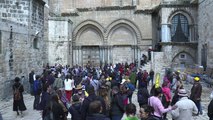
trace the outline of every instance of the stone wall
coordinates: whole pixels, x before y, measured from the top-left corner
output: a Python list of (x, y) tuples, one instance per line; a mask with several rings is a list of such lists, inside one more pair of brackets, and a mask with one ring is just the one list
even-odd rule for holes
[[(78, 1), (72, 0), (63, 0), (65, 1), (51, 0), (50, 3), (50, 9), (51, 15), (60, 17), (61, 18), (69, 18), (73, 23), (73, 29), (71, 30), (73, 33), (72, 38), (72, 42), (74, 47), (72, 50), (74, 62), (72, 63), (77, 64), (82, 63), (82, 53), (81, 49), (86, 46), (100, 46), (100, 54), (102, 61), (107, 61), (111, 60), (110, 56), (112, 56), (111, 52), (116, 49), (112, 46), (128, 46), (128, 49), (133, 49), (134, 55), (135, 58), (131, 58), (131, 59), (140, 58), (140, 51), (147, 51), (148, 47), (152, 46), (152, 36), (153, 38), (152, 29), (152, 20), (151, 9), (147, 10), (147, 11), (140, 6), (141, 10), (137, 10), (136, 4), (147, 2), (147, 0), (143, 0), (139, 2), (138, 0), (131, 0), (133, 1), (125, 0), (121, 1), (117, 0), (109, 1), (111, 0), (89, 0), (85, 1), (79, 0)], [(66, 57), (59, 57), (59, 55), (62, 56), (60, 50), (55, 52), (56, 53), (50, 55), (49, 62), (53, 64), (56, 62), (57, 57), (57, 63), (62, 61), (66, 63)], [(52, 47), (49, 46), (49, 53), (56, 48), (54, 42)], [(63, 29), (68, 27), (57, 24), (58, 29)], [(48, 39), (52, 41), (58, 41), (58, 37), (53, 37)], [(61, 31), (55, 30), (55, 32), (62, 34)], [(53, 29), (51, 27), (49, 30)], [(55, 36), (51, 34), (50, 36)], [(51, 25), (55, 27), (57, 26)], [(151, 3), (148, 4), (151, 5)]]
[(207, 45), (207, 67), (213, 67), (213, 41), (213, 34), (212, 30), (213, 26), (212, 22), (213, 20), (213, 14), (211, 13), (213, 10), (213, 1), (211, 0), (199, 0), (200, 5), (199, 3), (198, 15), (199, 27), (198, 25), (199, 31), (199, 47), (198, 51), (199, 57), (198, 59), (200, 64), (201, 64), (201, 50), (203, 46), (203, 45)]
[[(156, 76), (156, 73), (160, 73), (160, 79), (161, 77), (160, 81), (161, 80), (160, 84), (162, 84), (163, 77), (165, 72), (166, 68), (170, 68), (170, 66), (165, 59), (165, 53), (163, 52), (155, 52), (151, 53), (154, 54), (152, 56), (153, 60), (152, 58), (152, 63), (151, 67), (154, 71)], [(154, 80), (156, 79), (155, 77)]]
[(89, 20), (96, 22), (96, 23), (101, 25), (104, 29), (108, 30), (110, 30), (106, 28), (108, 27), (117, 21), (122, 20), (123, 18), (124, 22), (126, 20), (133, 24), (138, 28), (141, 35), (142, 35), (142, 39), (139, 40), (141, 45), (149, 45), (151, 44), (152, 34), (152, 18), (151, 14), (136, 14), (135, 15), (134, 10), (130, 9), (131, 10), (115, 10), (97, 11), (90, 11), (78, 13), (81, 15), (77, 17), (70, 17), (70, 18), (73, 22), (74, 31), (77, 26), (86, 21)]
[(41, 32), (44, 28), (44, 2), (40, 2), (37, 0), (32, 0), (31, 7), (32, 5), (31, 12), (31, 16), (30, 14), (31, 20), (31, 24), (30, 26), (34, 28), (34, 30), (38, 31), (36, 32)]
[[(194, 44), (190, 46), (191, 45), (185, 45), (178, 44), (174, 45), (163, 45), (162, 50), (165, 54), (164, 55), (165, 60), (164, 60), (166, 64), (170, 67), (178, 68), (183, 67), (187, 67), (193, 65), (195, 65), (197, 62), (197, 44)], [(181, 59), (180, 54), (184, 54), (185, 56), (183, 59), (182, 57)]]
[(50, 18), (48, 23), (49, 25), (49, 32), (48, 36), (49, 38), (48, 45), (49, 47), (48, 52), (48, 57), (50, 65), (55, 65), (53, 64), (57, 63), (65, 65), (70, 64), (72, 59), (71, 54), (72, 56), (71, 45), (71, 26), (72, 22), (71, 21), (67, 19), (57, 18)]
[(74, 12), (79, 10), (79, 8), (82, 9), (89, 9), (104, 8), (112, 8), (116, 6), (123, 7), (135, 7), (137, 11), (138, 10), (151, 10), (153, 9), (160, 4), (160, 0), (62, 0), (52, 0), (50, 1), (49, 2), (50, 8), (50, 12), (56, 15), (60, 15), (62, 13), (67, 13)]
[[(0, 30), (0, 44), (0, 66), (1, 64), (0, 71), (0, 92), (1, 90), (0, 97), (3, 99), (11, 95), (12, 95), (12, 86), (14, 78), (18, 77), (22, 78), (22, 82), (27, 92), (28, 89), (28, 75), (31, 69), (34, 68), (37, 75), (42, 72), (42, 68), (43, 64), (47, 63), (47, 58), (46, 43), (44, 40), (44, 12), (43, 8), (44, 2), (40, 0), (32, 2), (31, 0), (0, 0), (0, 5), (1, 9)], [(31, 15), (32, 12), (30, 8), (32, 7), (30, 3), (35, 3), (36, 9), (36, 14), (32, 20)]]
[[(0, 91), (3, 91), (0, 96), (4, 96), (2, 98), (6, 97), (6, 95), (10, 95), (12, 93), (11, 90), (11, 84), (13, 83), (13, 79), (17, 76), (20, 77), (25, 75), (26, 81), (22, 81), (23, 83), (29, 83), (27, 82), (28, 76), (28, 74), (31, 68), (35, 68), (36, 72), (37, 73), (41, 72), (42, 65), (42, 61), (46, 60), (42, 58), (44, 52), (41, 45), (38, 49), (34, 49), (32, 44), (31, 39), (32, 34), (28, 34), (28, 27), (25, 25), (20, 24), (12, 22), (7, 20), (2, 20), (1, 18), (0, 22), (1, 30), (2, 49), (2, 53), (0, 55), (0, 63), (2, 67), (0, 70), (0, 75), (1, 81)], [(43, 41), (40, 41), (40, 44), (43, 45)], [(27, 89), (27, 84), (26, 84), (25, 88)]]
[(1, 9), (0, 13), (0, 17), (5, 19), (9, 19), (8, 20), (20, 23), (27, 25), (28, 24), (30, 4), (30, 0), (29, 1), (27, 0), (0, 0), (0, 9)]

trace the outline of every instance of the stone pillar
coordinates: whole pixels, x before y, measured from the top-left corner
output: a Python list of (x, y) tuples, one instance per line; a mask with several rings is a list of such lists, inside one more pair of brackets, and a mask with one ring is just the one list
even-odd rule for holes
[(135, 62), (137, 59), (137, 46), (134, 45), (133, 47), (133, 51), (134, 53), (132, 62)]
[(108, 60), (108, 50), (107, 46), (104, 46), (104, 57), (103, 61), (104, 59), (104, 65), (106, 60), (107, 62)]
[(161, 38), (162, 42), (171, 42), (171, 34), (170, 31), (171, 33), (170, 26), (169, 24), (168, 24), (162, 24), (161, 27)]
[(74, 65), (78, 64), (78, 51), (77, 46), (74, 46), (73, 49), (73, 65)]
[(139, 46), (137, 49), (138, 62), (138, 67), (140, 67), (141, 61), (140, 60), (141, 56), (141, 52)]
[(78, 63), (77, 61), (78, 65), (83, 65), (82, 55), (82, 51), (81, 46), (78, 46)]
[(104, 61), (104, 47), (103, 46), (99, 46), (100, 50), (99, 49), (100, 53), (100, 61), (103, 65)]
[(113, 52), (112, 49), (113, 51), (113, 46), (110, 46), (109, 49), (109, 53), (110, 51), (109, 56), (109, 63), (112, 63), (113, 61), (113, 54), (112, 56)]
[(106, 56), (107, 59), (107, 63), (109, 63), (110, 55), (110, 49), (108, 45), (106, 50), (107, 52), (107, 58)]

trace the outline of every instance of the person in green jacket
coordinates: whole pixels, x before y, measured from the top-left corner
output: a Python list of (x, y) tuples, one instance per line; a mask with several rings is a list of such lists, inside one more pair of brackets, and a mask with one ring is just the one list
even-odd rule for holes
[(136, 87), (136, 69), (133, 69), (130, 74), (129, 78), (132, 84)]
[(126, 113), (125, 111), (126, 115), (126, 118), (123, 120), (139, 120), (137, 116), (136, 115), (136, 106), (132, 103), (131, 103), (127, 105), (126, 108)]

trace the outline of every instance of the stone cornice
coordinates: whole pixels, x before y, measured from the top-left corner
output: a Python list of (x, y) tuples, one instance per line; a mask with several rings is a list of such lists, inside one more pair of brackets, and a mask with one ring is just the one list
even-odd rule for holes
[(63, 17), (72, 16), (78, 16), (80, 15), (76, 12), (72, 12), (68, 13), (61, 13), (62, 18)]
[(106, 6), (102, 7), (96, 7), (96, 10), (99, 11), (112, 10), (132, 10), (136, 8), (136, 6)]
[(190, 2), (184, 3), (180, 3), (173, 2), (169, 3), (162, 3), (160, 4), (160, 8), (165, 7), (169, 8), (180, 7), (198, 7), (198, 5), (196, 4), (191, 4)]
[(160, 42), (159, 44), (164, 46), (168, 45), (179, 46), (188, 46), (196, 48), (198, 44), (198, 42)]
[(119, 10), (133, 10), (137, 7), (135, 6), (101, 6), (101, 7), (87, 8), (76, 8), (79, 12), (83, 12), (94, 11), (104, 11)]
[(145, 14), (151, 14), (159, 10), (159, 5), (155, 6), (150, 6), (152, 7), (142, 9), (137, 7), (135, 11), (135, 14), (142, 14), (140, 13)]
[(140, 13), (147, 14), (151, 14), (155, 11), (152, 9), (146, 9), (144, 10), (135, 10), (135, 12), (133, 13), (138, 14), (142, 14)]
[(73, 23), (70, 19), (62, 17), (49, 17), (48, 20), (61, 21), (67, 21), (72, 24)]

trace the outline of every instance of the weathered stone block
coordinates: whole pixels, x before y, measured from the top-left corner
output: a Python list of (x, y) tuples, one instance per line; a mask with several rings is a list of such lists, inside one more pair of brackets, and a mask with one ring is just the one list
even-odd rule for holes
[(5, 3), (5, 0), (0, 0), (0, 3)]
[(2, 17), (7, 17), (7, 13), (2, 13)]

